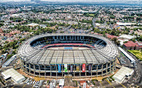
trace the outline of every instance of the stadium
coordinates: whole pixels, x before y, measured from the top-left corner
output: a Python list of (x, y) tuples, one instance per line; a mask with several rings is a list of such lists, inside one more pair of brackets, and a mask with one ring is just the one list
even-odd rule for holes
[(33, 76), (44, 77), (50, 77), (54, 78), (59, 77), (63, 77), (66, 75), (70, 75), (74, 78), (80, 77), (78, 78), (86, 77), (103, 76), (108, 75), (116, 70), (116, 59), (118, 56), (118, 51), (115, 45), (109, 40), (101, 36), (93, 34), (92, 35), (88, 34), (41, 34), (43, 35), (38, 35), (31, 38), (24, 42), (21, 46), (18, 51), (19, 56), (21, 57), (22, 67), (25, 73), (26, 73)]

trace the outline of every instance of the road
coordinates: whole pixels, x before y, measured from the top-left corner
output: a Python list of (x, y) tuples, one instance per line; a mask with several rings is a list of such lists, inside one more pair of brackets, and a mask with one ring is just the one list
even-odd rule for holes
[(132, 76), (126, 84), (130, 83), (130, 84), (134, 83), (134, 85), (137, 85), (142, 87), (142, 72), (141, 67), (142, 69), (142, 64), (140, 64), (140, 62), (135, 56), (128, 52), (127, 52), (134, 60), (135, 58), (136, 65), (134, 67), (135, 72), (134, 73), (133, 78)]
[(142, 84), (142, 69), (141, 71), (142, 65), (141, 66), (140, 62), (135, 56), (130, 53), (126, 51), (125, 52), (131, 56), (134, 60), (132, 64), (130, 60), (130, 59), (124, 55), (122, 54), (121, 53), (121, 58), (119, 58), (120, 61), (122, 65), (126, 66), (130, 68), (133, 68), (134, 70), (134, 72), (131, 78), (122, 84), (125, 85), (127, 87), (131, 85), (133, 86), (134, 85), (141, 86)]

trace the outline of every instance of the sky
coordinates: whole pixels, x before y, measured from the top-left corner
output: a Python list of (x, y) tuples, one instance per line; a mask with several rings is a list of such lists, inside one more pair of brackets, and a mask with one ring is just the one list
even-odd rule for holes
[[(67, 2), (100, 2), (113, 1), (119, 1), (117, 0), (40, 0), (43, 1), (53, 1), (54, 3), (54, 1)], [(23, 1), (31, 1), (29, 0), (0, 0), (0, 2), (3, 1), (1, 2), (12, 1), (16, 1), (14, 2)], [(140, 1), (138, 0), (123, 0), (126, 1)]]
[[(113, 1), (122, 2), (121, 1), (117, 0), (40, 0), (43, 1), (49, 1), (56, 2), (54, 1), (65, 2), (102, 2)], [(16, 2), (23, 1), (32, 1), (30, 0), (0, 0), (0, 2), (14, 1)], [(127, 2), (128, 1), (136, 1), (136, 2), (140, 0), (123, 0), (122, 1), (123, 3), (123, 1)]]

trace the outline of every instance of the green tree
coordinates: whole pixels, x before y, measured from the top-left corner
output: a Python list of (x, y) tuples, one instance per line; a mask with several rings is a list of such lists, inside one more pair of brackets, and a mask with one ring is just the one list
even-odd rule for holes
[(106, 37), (105, 31), (103, 31), (103, 36)]

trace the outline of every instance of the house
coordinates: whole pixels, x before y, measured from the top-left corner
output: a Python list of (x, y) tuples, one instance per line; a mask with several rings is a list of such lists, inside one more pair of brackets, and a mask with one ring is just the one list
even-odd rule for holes
[(126, 43), (124, 43), (123, 47), (124, 45), (124, 48), (129, 49), (132, 50), (130, 49), (136, 50), (134, 49), (139, 49), (139, 45), (138, 44), (133, 42), (134, 41), (129, 41)]
[(106, 33), (106, 37), (110, 39), (117, 38), (119, 37), (117, 36), (111, 35)]
[(0, 36), (4, 36), (3, 30), (0, 28)]
[(142, 42), (140, 42), (136, 41), (137, 45), (138, 43), (139, 49), (142, 49)]
[(0, 33), (3, 33), (3, 31), (0, 27)]
[(20, 34), (21, 32), (18, 30), (13, 30), (15, 31), (11, 31), (10, 34), (12, 35), (16, 34)]
[(137, 24), (135, 23), (127, 23), (117, 22), (116, 24), (120, 26), (129, 26)]
[(137, 37), (135, 36), (129, 35), (123, 34), (119, 36), (119, 39), (124, 39), (129, 40)]
[(32, 24), (29, 24), (26, 26), (35, 27), (40, 25), (36, 23), (30, 23)]
[(138, 35), (142, 35), (142, 30), (138, 29), (138, 30), (134, 32), (134, 33)]

